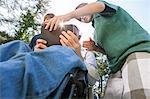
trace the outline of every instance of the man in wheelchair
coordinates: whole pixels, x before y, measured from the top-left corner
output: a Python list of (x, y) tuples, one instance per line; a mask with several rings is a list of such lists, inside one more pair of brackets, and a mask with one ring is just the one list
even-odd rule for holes
[[(86, 79), (87, 70), (85, 65), (82, 60), (84, 60), (84, 59), (79, 51), (80, 49), (79, 50), (80, 45), (72, 45), (72, 48), (68, 47), (70, 43), (63, 43), (64, 42), (65, 38), (64, 36), (71, 37), (69, 36), (74, 37), (75, 42), (73, 41), (74, 43), (78, 43), (77, 39), (70, 30), (66, 32), (63, 32), (60, 38), (64, 39), (60, 42), (64, 45), (62, 46), (58, 45), (49, 47), (40, 51), (33, 51), (27, 44), (22, 41), (14, 41), (1, 45), (0, 46), (0, 54), (1, 52), (0, 59), (0, 98), (7, 99), (27, 99), (25, 98), (34, 99), (39, 99), (52, 98), (56, 99), (61, 98), (85, 98), (86, 93), (85, 90), (87, 86), (87, 77)], [(72, 50), (73, 46), (74, 47), (76, 48)]]
[[(89, 85), (92, 86), (96, 83), (94, 82), (99, 79), (99, 77), (96, 70), (97, 66), (95, 57), (93, 53), (82, 48), (80, 43), (79, 42), (79, 41), (81, 37), (81, 35), (79, 35), (79, 31), (77, 27), (75, 25), (75, 28), (73, 32), (71, 31), (63, 31), (61, 35), (60, 33), (59, 39), (60, 37), (60, 44), (62, 44), (62, 46), (66, 46), (72, 48), (81, 59), (82, 60), (83, 60), (86, 65), (87, 69), (88, 69), (88, 73)], [(33, 50), (36, 51), (40, 51), (48, 47), (47, 45), (47, 41), (42, 38), (41, 34), (34, 36), (32, 40), (31, 41), (30, 45)], [(44, 21), (49, 19), (55, 15), (49, 13), (44, 17)], [(93, 96), (91, 92), (89, 93), (88, 93), (90, 97), (90, 99), (94, 97)], [(54, 41), (56, 40), (52, 41), (50, 42), (56, 42)]]

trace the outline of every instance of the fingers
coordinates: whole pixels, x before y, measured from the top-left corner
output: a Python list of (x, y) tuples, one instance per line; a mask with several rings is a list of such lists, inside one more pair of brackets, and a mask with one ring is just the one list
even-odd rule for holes
[(82, 47), (83, 46), (85, 48), (86, 48), (91, 45), (83, 43)]
[(55, 30), (57, 29), (60, 24), (61, 23), (67, 21), (71, 20), (69, 19), (71, 18), (67, 15), (63, 15), (59, 16), (55, 16), (47, 21), (48, 20), (45, 21), (46, 25), (45, 29), (49, 29), (50, 31)]
[(91, 41), (83, 41), (83, 45), (88, 46), (95, 46), (95, 42), (90, 40)]
[(47, 42), (45, 40), (41, 39), (37, 39), (36, 44), (34, 48), (35, 51), (40, 51), (48, 47), (46, 45)]
[(86, 48), (90, 46), (94, 46), (90, 43), (92, 42), (87, 41), (83, 41), (83, 45), (82, 46)]
[(81, 46), (79, 42), (78, 38), (75, 34), (70, 31), (65, 32), (64, 30), (62, 33), (63, 34), (58, 37), (60, 37), (60, 41), (63, 46), (67, 46), (73, 49), (79, 57), (81, 57), (82, 60), (81, 51)]
[(55, 23), (54, 28), (55, 31), (58, 27), (60, 23), (60, 21), (58, 19)]
[(44, 23), (46, 26), (49, 22), (49, 20), (45, 20)]
[(60, 23), (62, 19), (61, 20), (61, 16), (56, 16), (54, 17), (49, 20), (47, 21), (49, 22), (45, 21), (46, 25), (45, 29), (49, 29), (49, 31), (56, 30), (58, 28), (59, 24)]
[(50, 27), (49, 31), (52, 31), (53, 30), (55, 25), (56, 25), (57, 19), (56, 17), (55, 17), (50, 20), (51, 24), (50, 22)]
[(62, 46), (66, 46), (66, 44), (62, 41), (64, 40), (60, 39), (60, 44), (61, 42)]
[(74, 34), (70, 31), (65, 32), (63, 31), (62, 33), (72, 45), (73, 44), (76, 42), (75, 37), (77, 36), (71, 35), (69, 34)]
[(68, 42), (72, 43), (70, 44), (73, 45), (73, 46), (77, 44), (79, 45), (79, 40), (77, 36), (72, 32), (70, 31), (66, 31), (68, 32), (62, 32), (63, 35), (66, 39), (67, 37)]
[[(60, 38), (61, 43), (63, 43), (63, 45), (71, 47), (73, 46), (71, 39), (70, 41), (71, 37), (68, 36), (66, 32), (64, 34), (66, 35), (61, 35), (59, 36)], [(68, 41), (68, 39), (69, 39), (69, 40)]]
[(74, 41), (75, 39), (75, 42), (78, 42), (79, 40), (77, 36), (72, 32), (71, 31), (67, 31), (68, 35), (70, 35), (71, 36)]
[(47, 41), (42, 39), (37, 39), (36, 44), (43, 43), (43, 44), (47, 44)]
[(79, 38), (75, 35), (73, 35), (75, 34), (70, 31), (66, 31), (68, 32), (63, 31), (62, 33), (63, 34), (58, 37), (60, 37), (60, 41), (63, 46), (67, 46), (71, 48), (75, 51), (78, 56), (81, 56), (81, 46), (79, 42), (79, 40), (76, 40)]
[(90, 36), (89, 41), (93, 41)]
[(43, 49), (47, 48), (47, 46), (41, 43), (35, 46), (38, 48)]
[(52, 31), (56, 21), (58, 20), (54, 17), (55, 18), (51, 18), (49, 21), (48, 19), (48, 23), (46, 20), (46, 24), (45, 29), (49, 29), (49, 31)]
[(66, 31), (68, 32), (63, 31), (62, 34), (61, 36), (60, 34), (60, 40), (62, 44), (66, 46), (71, 47), (74, 49), (77, 49), (81, 47), (77, 36), (75, 35), (73, 35), (75, 34), (70, 31)]
[(82, 47), (83, 46), (85, 48), (87, 49), (85, 50), (91, 50), (91, 45), (83, 43)]
[(82, 45), (85, 49), (86, 47), (86, 50), (90, 51), (94, 51), (96, 47), (95, 42), (90, 38), (89, 37), (89, 41), (83, 41), (83, 45)]
[(51, 19), (47, 21), (45, 21), (46, 23), (45, 29), (48, 29), (50, 27), (51, 23)]
[(46, 48), (47, 48), (47, 46), (41, 43), (40, 43), (36, 45), (35, 44), (34, 50), (36, 51), (40, 51)]

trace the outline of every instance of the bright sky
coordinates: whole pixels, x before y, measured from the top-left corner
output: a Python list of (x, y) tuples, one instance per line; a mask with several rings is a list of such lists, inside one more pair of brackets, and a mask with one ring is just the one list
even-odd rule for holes
[[(112, 4), (118, 5), (124, 8), (138, 23), (145, 29), (150, 33), (150, 0), (104, 0), (112, 3), (114, 3)], [(47, 12), (51, 12), (57, 14), (55, 15), (59, 15), (67, 13), (73, 10), (74, 10), (75, 7), (79, 4), (83, 2), (87, 2), (88, 3), (96, 1), (97, 0), (51, 0), (51, 9)], [(80, 30), (80, 31), (83, 35), (82, 37), (83, 40), (87, 40), (88, 38), (92, 36), (93, 30), (94, 30), (90, 24), (80, 23), (78, 20), (77, 22), (74, 18), (74, 20), (71, 20), (71, 24), (72, 22), (77, 25)]]

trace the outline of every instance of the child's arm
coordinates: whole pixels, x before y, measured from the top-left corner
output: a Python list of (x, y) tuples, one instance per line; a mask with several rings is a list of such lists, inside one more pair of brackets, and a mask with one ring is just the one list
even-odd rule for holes
[(88, 4), (71, 12), (67, 14), (59, 16), (56, 16), (49, 20), (48, 24), (46, 25), (45, 29), (48, 29), (50, 26), (50, 31), (54, 30), (52, 29), (56, 30), (58, 26), (61, 22), (65, 22), (68, 21), (73, 18), (77, 18), (82, 16), (91, 15), (101, 12), (105, 9), (105, 4), (101, 2), (93, 2), (95, 3)]

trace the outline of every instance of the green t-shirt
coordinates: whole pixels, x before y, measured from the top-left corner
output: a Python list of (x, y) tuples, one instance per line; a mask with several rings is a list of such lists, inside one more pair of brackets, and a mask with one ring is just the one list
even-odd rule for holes
[(142, 51), (150, 52), (150, 36), (132, 17), (124, 10), (121, 7), (113, 5), (101, 0), (98, 0), (104, 3), (108, 7), (103, 12), (96, 14), (93, 17), (93, 25), (95, 29), (94, 38), (95, 42), (103, 48), (104, 48), (105, 51), (107, 55), (109, 63), (109, 66), (112, 72), (113, 73), (117, 72), (121, 68), (125, 61), (128, 55), (134, 52), (144, 52)]

